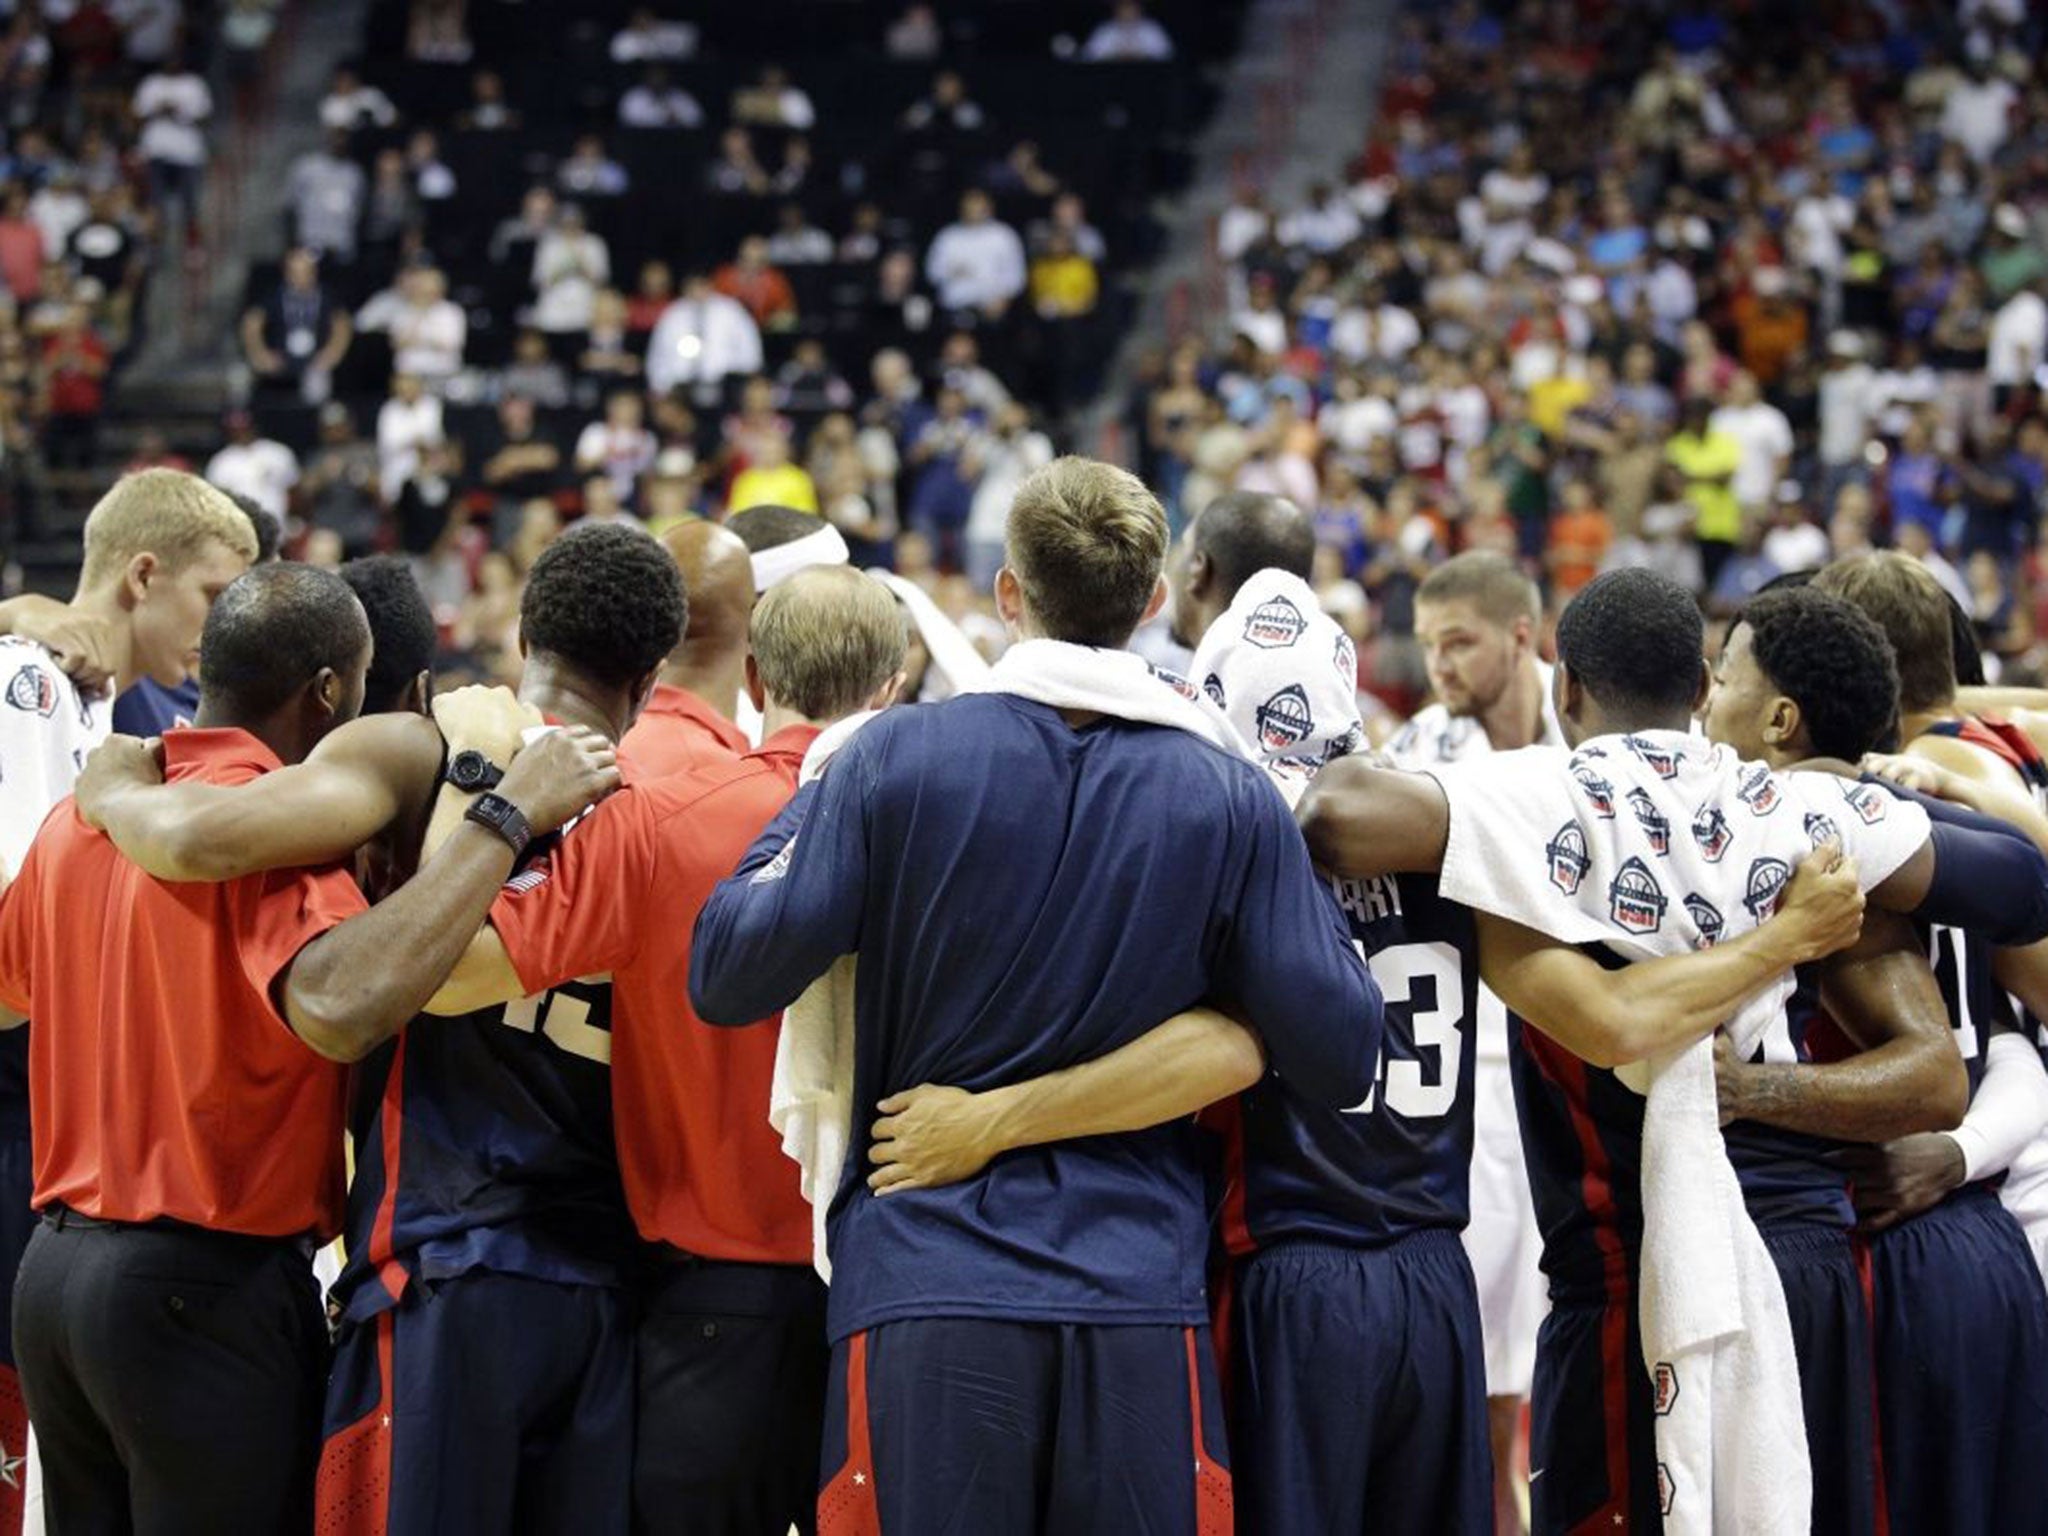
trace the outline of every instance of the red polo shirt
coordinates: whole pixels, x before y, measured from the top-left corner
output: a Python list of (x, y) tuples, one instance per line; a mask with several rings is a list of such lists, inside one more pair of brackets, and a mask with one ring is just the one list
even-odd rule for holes
[(688, 770), (729, 763), (752, 749), (749, 739), (740, 728), (692, 692), (667, 684), (657, 684), (641, 715), (621, 743), (648, 777), (665, 777)]
[(811, 1256), (811, 1219), (795, 1163), (784, 1155), (767, 1115), (780, 1016), (743, 1028), (708, 1027), (690, 1009), (688, 983), (692, 930), (699, 909), (794, 792), (803, 755), (818, 732), (793, 726), (733, 763), (680, 776), (633, 784), (604, 802), (558, 848), (498, 896), (490, 915), (524, 987), (532, 994), (572, 977), (610, 972), (613, 984), (613, 1091), (616, 1141), (627, 1200), (642, 1235), (710, 1259), (807, 1265)]
[[(277, 983), (298, 952), (315, 937), (365, 909), (365, 901), (345, 869), (279, 871), (219, 884), (166, 884), (150, 878), (78, 817), (69, 800), (53, 812), (0, 903), (0, 1000), (34, 1017), (29, 1056), (35, 1207), (60, 1202), (88, 1216), (131, 1222), (167, 1217), (208, 1229), (262, 1236), (333, 1235), (341, 1226), (345, 1068), (318, 1056), (294, 1034), (279, 1012)], [(167, 777), (235, 785), (282, 766), (270, 749), (243, 731), (184, 729), (166, 735)]]

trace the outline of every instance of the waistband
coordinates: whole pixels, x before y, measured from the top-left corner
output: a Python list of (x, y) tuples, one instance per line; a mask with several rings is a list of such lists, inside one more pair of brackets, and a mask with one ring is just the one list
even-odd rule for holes
[(58, 1202), (41, 1211), (41, 1225), (58, 1232), (123, 1233), (144, 1233), (201, 1239), (225, 1246), (244, 1246), (252, 1250), (285, 1251), (311, 1258), (318, 1246), (311, 1238), (304, 1236), (266, 1236), (211, 1229), (167, 1217), (157, 1217), (136, 1223), (89, 1216)]
[(813, 1305), (822, 1312), (827, 1288), (810, 1266), (745, 1262), (710, 1259), (665, 1246), (656, 1251), (655, 1262), (647, 1277), (647, 1297), (650, 1304), (669, 1309), (724, 1311), (771, 1316)]
[(1832, 1226), (1798, 1225), (1778, 1229), (1758, 1228), (1766, 1247), (1774, 1257), (1789, 1257), (1808, 1254), (1842, 1258), (1846, 1262), (1854, 1262), (1854, 1251), (1848, 1229)]
[(1387, 1256), (1464, 1255), (1463, 1243), (1458, 1232), (1447, 1228), (1423, 1228), (1377, 1243), (1346, 1243), (1323, 1239), (1301, 1238), (1281, 1238), (1241, 1255), (1238, 1262), (1244, 1264), (1263, 1258), (1283, 1256), (1324, 1257), (1338, 1259), (1355, 1259)]

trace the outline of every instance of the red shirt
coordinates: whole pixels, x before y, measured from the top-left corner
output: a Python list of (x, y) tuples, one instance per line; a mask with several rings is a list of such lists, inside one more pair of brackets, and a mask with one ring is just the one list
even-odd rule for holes
[(751, 750), (751, 744), (745, 732), (695, 694), (675, 686), (657, 683), (644, 710), (621, 744), (647, 778), (661, 778), (692, 769), (728, 764)]
[(613, 1092), (616, 1141), (627, 1202), (642, 1235), (703, 1257), (746, 1262), (809, 1264), (812, 1250), (810, 1207), (799, 1191), (799, 1173), (767, 1119), (780, 1016), (741, 1028), (708, 1027), (690, 1009), (688, 983), (692, 929), (705, 900), (794, 793), (804, 753), (818, 732), (791, 726), (742, 759), (686, 775), (632, 784), (600, 805), (558, 848), (503, 890), (490, 918), (529, 994), (576, 976), (610, 972), (613, 983)]
[[(279, 871), (219, 884), (166, 884), (150, 878), (80, 819), (68, 799), (53, 811), (0, 903), (0, 1000), (34, 1017), (29, 1056), (35, 1207), (61, 1203), (90, 1216), (134, 1222), (166, 1217), (209, 1229), (260, 1236), (333, 1235), (341, 1226), (346, 1069), (317, 1055), (292, 1032), (275, 1003), (277, 981), (307, 942), (366, 908), (363, 897), (344, 869)], [(282, 766), (269, 748), (241, 730), (183, 729), (166, 735), (167, 779), (237, 784)]]

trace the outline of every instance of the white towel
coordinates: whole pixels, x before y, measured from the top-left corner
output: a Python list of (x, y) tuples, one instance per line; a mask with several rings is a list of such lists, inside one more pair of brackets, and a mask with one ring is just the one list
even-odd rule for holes
[(1365, 737), (1356, 693), (1356, 650), (1348, 634), (1324, 612), (1305, 581), (1279, 569), (1265, 569), (1247, 579), (1228, 610), (1209, 627), (1196, 650), (1190, 673), (1291, 803), (1299, 799), (1317, 770), (1328, 760), (1355, 751)]
[[(1866, 890), (1892, 874), (1929, 836), (1924, 811), (1870, 786), (1821, 774), (1780, 775), (1684, 732), (1648, 732), (1589, 741), (1574, 754), (1538, 747), (1433, 770), (1450, 802), (1450, 826), (1441, 885), (1445, 897), (1518, 921), (1569, 944), (1600, 943), (1631, 959), (1686, 952), (1747, 930), (1769, 917), (1794, 866), (1818, 843), (1835, 837), (1855, 859)], [(1660, 1497), (1669, 1533), (1804, 1533), (1812, 1499), (1797, 1368), (1781, 1284), (1745, 1206), (1719, 1130), (1710, 1040), (1622, 1074), (1632, 1087), (1648, 1082), (1642, 1172), (1641, 1320), (1645, 1361), (1656, 1399)], [(1789, 978), (1744, 1008), (1727, 1028), (1745, 1056), (1781, 1017)]]
[(877, 569), (866, 573), (885, 585), (902, 601), (919, 633), (930, 658), (930, 670), (943, 680), (943, 691), (933, 694), (928, 677), (925, 698), (927, 702), (971, 690), (989, 675), (990, 665), (968, 636), (944, 614), (918, 584), (893, 572)]
[(1248, 759), (1257, 757), (1218, 707), (1183, 676), (1152, 665), (1132, 652), (1034, 638), (1012, 645), (981, 680), (964, 692), (1001, 692), (1061, 710), (1081, 711), (1184, 730), (1220, 749)]

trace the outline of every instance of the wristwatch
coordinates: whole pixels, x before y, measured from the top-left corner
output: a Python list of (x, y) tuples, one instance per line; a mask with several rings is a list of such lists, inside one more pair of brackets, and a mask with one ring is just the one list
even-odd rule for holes
[(494, 793), (486, 792), (472, 803), (465, 813), (465, 819), (487, 828), (503, 839), (512, 849), (515, 861), (522, 856), (533, 839), (533, 831), (524, 814), (508, 800)]
[(460, 791), (470, 793), (494, 789), (502, 780), (504, 771), (480, 751), (470, 749), (457, 753), (449, 763), (444, 776), (446, 782)]

